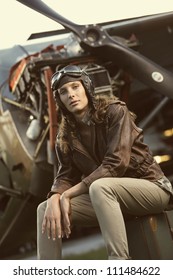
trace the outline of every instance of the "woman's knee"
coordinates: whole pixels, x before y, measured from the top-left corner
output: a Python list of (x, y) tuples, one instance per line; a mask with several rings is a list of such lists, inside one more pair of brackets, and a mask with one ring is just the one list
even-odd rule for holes
[(118, 178), (100, 178), (92, 183), (89, 190), (89, 194), (92, 201), (99, 201), (99, 203), (103, 200), (104, 202), (105, 197), (110, 199), (114, 199), (114, 201), (118, 200), (120, 194), (121, 196), (122, 188), (122, 187), (120, 183), (119, 182)]
[(98, 179), (91, 184), (89, 189), (89, 193), (91, 201), (95, 203), (103, 203), (101, 202), (105, 200), (105, 197), (111, 197), (113, 196), (112, 187), (111, 189), (112, 184), (110, 184), (109, 180), (106, 178), (102, 178)]
[(89, 189), (89, 193), (90, 197), (92, 197), (98, 194), (98, 191), (99, 193), (102, 187), (102, 179), (98, 179), (96, 180), (90, 185)]

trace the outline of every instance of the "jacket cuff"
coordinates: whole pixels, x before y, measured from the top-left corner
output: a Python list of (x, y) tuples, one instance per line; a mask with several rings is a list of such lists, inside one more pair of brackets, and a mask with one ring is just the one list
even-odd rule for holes
[(56, 192), (50, 191), (47, 195), (46, 197), (47, 199), (51, 197), (53, 195), (59, 193), (61, 195), (59, 192)]

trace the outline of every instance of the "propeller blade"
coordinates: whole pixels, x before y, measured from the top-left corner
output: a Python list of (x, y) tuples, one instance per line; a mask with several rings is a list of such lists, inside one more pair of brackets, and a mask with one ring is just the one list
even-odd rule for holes
[(57, 22), (63, 26), (64, 27), (75, 33), (75, 34), (79, 36), (78, 33), (78, 29), (80, 29), (80, 25), (78, 25), (65, 18), (56, 12), (43, 2), (39, 0), (15, 0), (17, 1), (40, 13)]
[(112, 39), (107, 32), (102, 26), (96, 25), (78, 25), (68, 20), (57, 13), (40, 0), (16, 0), (19, 2), (41, 13), (59, 23), (63, 25), (63, 26), (76, 34), (80, 40), (80, 43), (83, 48), (84, 49), (96, 55), (101, 57), (101, 59), (105, 58), (116, 62), (117, 65), (127, 71), (140, 81), (162, 94), (167, 96), (173, 99), (173, 76), (172, 72), (168, 71), (142, 55), (135, 51), (127, 47), (127, 46), (117, 39)]

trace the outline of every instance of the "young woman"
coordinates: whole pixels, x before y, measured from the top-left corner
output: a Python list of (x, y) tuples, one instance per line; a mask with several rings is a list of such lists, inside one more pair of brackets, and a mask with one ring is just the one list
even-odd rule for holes
[(166, 208), (173, 193), (172, 186), (152, 156), (147, 145), (143, 141), (142, 130), (135, 125), (133, 115), (129, 111), (124, 103), (115, 97), (95, 97), (92, 81), (85, 71), (81, 70), (78, 66), (69, 65), (54, 74), (52, 78), (52, 88), (57, 105), (61, 113), (61, 118), (58, 130), (56, 145), (56, 150), (59, 163), (59, 168), (47, 200), (39, 205), (38, 210), (38, 259), (61, 259), (61, 241), (64, 236), (68, 238), (74, 225), (93, 226), (99, 225), (105, 244), (109, 259), (130, 259), (124, 219), (125, 215), (144, 215), (152, 213), (160, 213)]

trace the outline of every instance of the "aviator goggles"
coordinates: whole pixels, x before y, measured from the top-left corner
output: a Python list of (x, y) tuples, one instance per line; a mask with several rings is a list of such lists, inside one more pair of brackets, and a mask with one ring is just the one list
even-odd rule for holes
[(59, 71), (55, 72), (53, 76), (52, 75), (51, 83), (51, 87), (53, 91), (57, 89), (61, 79), (62, 79), (63, 76), (68, 75), (76, 78), (80, 78), (82, 75), (83, 74), (87, 75), (88, 76), (86, 72), (82, 71), (79, 67), (73, 66), (69, 67), (66, 67), (69, 69), (64, 68)]

